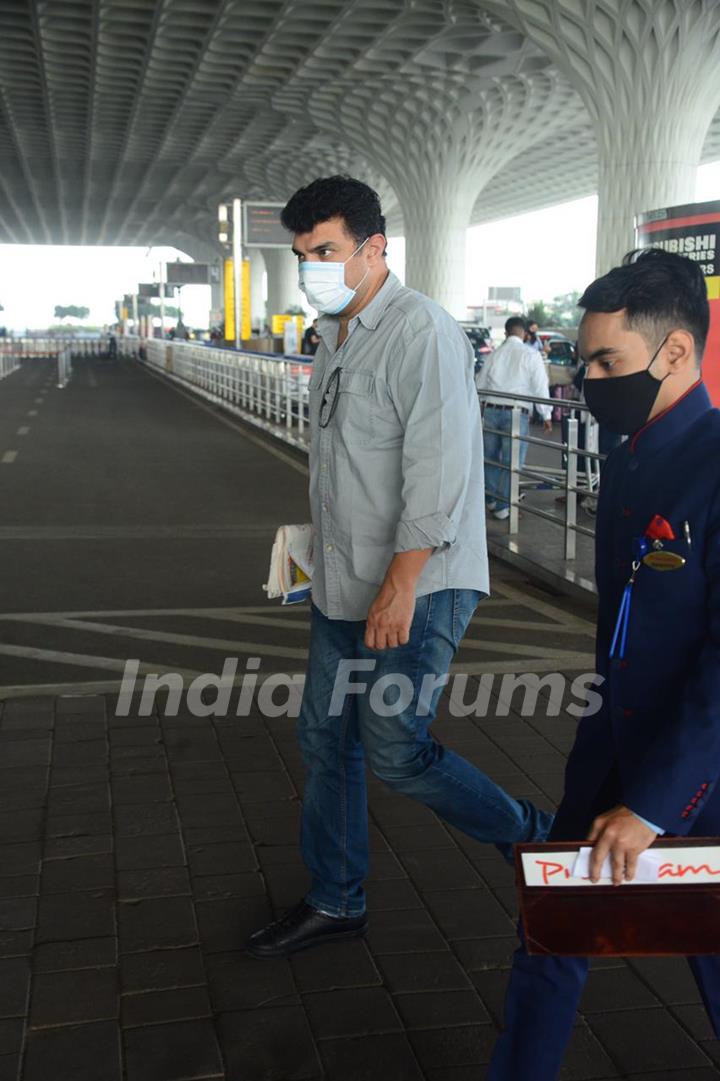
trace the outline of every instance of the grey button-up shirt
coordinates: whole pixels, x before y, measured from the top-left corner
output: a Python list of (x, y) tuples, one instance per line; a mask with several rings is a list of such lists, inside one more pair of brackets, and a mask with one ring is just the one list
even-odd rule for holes
[[(364, 620), (395, 552), (434, 548), (418, 580), (416, 596), (448, 588), (467, 588), (489, 593), (484, 501), (483, 445), (472, 348), (458, 324), (444, 309), (422, 294), (404, 287), (392, 272), (371, 302), (350, 320), (347, 340), (338, 348), (339, 318), (326, 316), (319, 318), (319, 344), (309, 385), (311, 438), (310, 453), (310, 498), (314, 535), (313, 603), (330, 619)], [(318, 426), (323, 395), (333, 396), (331, 376), (340, 367), (335, 411), (327, 427)]]

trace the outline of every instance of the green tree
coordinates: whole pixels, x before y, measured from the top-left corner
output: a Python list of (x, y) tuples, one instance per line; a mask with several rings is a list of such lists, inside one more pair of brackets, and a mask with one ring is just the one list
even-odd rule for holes
[(540, 328), (547, 326), (551, 319), (548, 309), (543, 301), (534, 301), (528, 309), (526, 318), (528, 322), (536, 322)]
[(54, 309), (54, 316), (59, 319), (72, 318), (83, 320), (89, 316), (90, 308), (73, 305), (64, 306), (60, 305), (56, 305)]

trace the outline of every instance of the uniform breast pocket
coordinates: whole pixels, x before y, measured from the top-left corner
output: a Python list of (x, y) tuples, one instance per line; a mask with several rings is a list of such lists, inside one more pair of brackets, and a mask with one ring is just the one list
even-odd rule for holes
[(366, 446), (372, 443), (374, 438), (374, 413), (375, 409), (374, 378), (373, 373), (342, 370), (340, 376), (338, 391), (338, 399), (334, 417), (331, 422), (335, 425), (339, 438), (349, 446)]

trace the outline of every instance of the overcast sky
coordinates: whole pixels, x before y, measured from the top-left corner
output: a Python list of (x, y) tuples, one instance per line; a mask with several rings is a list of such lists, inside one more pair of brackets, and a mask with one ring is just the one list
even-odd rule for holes
[[(527, 303), (585, 287), (594, 276), (597, 197), (592, 197), (469, 229), (467, 240), (467, 304), (479, 304), (486, 296), (488, 286), (520, 286)], [(48, 247), (44, 246), (0, 245), (0, 301), (6, 310), (0, 314), (0, 323), (16, 329), (43, 327), (54, 322), (53, 311), (55, 304), (87, 306), (91, 309), (90, 322), (100, 325), (114, 321), (114, 300), (133, 289), (138, 281), (152, 281), (160, 260), (178, 258), (176, 249)], [(207, 326), (210, 287), (184, 287), (183, 306), (189, 326)], [(720, 161), (699, 168), (696, 195), (698, 201), (720, 199)], [(404, 242), (399, 238), (390, 240), (389, 265), (402, 276), (404, 271)]]

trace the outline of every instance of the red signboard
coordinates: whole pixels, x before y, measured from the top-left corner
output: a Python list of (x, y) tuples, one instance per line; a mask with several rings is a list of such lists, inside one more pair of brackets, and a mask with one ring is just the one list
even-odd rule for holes
[(720, 250), (720, 201), (689, 204), (642, 213), (635, 221), (637, 247), (660, 247), (698, 262), (705, 277), (710, 305), (710, 329), (704, 357), (703, 376), (714, 405), (720, 407)]

